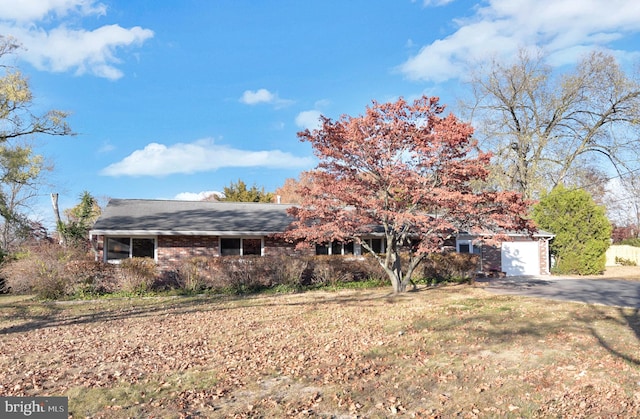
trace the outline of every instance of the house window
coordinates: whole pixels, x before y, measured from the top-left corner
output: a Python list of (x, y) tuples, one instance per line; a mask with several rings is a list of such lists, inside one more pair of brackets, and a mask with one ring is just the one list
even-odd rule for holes
[(458, 249), (456, 250), (460, 253), (472, 253), (473, 246), (471, 242), (472, 241), (458, 241), (457, 244)]
[(316, 244), (316, 250), (315, 254), (318, 255), (329, 255), (329, 246), (328, 246), (325, 244)]
[(242, 255), (261, 255), (262, 239), (242, 239)]
[(472, 240), (457, 240), (456, 245), (456, 249), (458, 253), (466, 253), (477, 254), (481, 253), (481, 247), (477, 246), (474, 246)]
[(132, 252), (132, 257), (143, 257), (154, 258), (155, 254), (155, 240), (146, 238), (132, 238), (132, 246), (131, 244)]
[(385, 239), (379, 238), (371, 238), (373, 239), (368, 239), (364, 240), (369, 247), (376, 253), (378, 254), (385, 253)]
[(350, 255), (354, 254), (354, 242), (346, 242), (334, 241), (329, 244), (316, 244), (316, 255)]
[(135, 257), (142, 257), (155, 258), (155, 250), (156, 244), (154, 238), (142, 238), (120, 237), (107, 237), (106, 254), (107, 261), (117, 261), (124, 259)]
[(343, 254), (347, 255), (353, 255), (354, 253), (354, 243), (352, 242), (348, 242), (343, 244)]
[(221, 238), (220, 241), (220, 252), (222, 256), (241, 255), (241, 238)]
[(262, 238), (220, 238), (220, 252), (221, 256), (235, 256), (258, 255), (262, 255)]
[(125, 259), (130, 257), (130, 238), (107, 238), (107, 260), (116, 260)]

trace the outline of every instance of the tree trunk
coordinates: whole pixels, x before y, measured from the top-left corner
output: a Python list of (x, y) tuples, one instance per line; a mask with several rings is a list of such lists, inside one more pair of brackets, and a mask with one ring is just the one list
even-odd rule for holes
[(408, 282), (402, 273), (401, 261), (398, 252), (391, 253), (391, 267), (385, 267), (385, 270), (390, 278), (393, 286), (394, 293), (401, 293), (406, 292), (407, 288)]
[(51, 193), (51, 200), (55, 218), (56, 220), (56, 228), (58, 232), (59, 237), (58, 239), (60, 244), (64, 246), (66, 243), (64, 235), (61, 228), (62, 224), (58, 204), (58, 193)]

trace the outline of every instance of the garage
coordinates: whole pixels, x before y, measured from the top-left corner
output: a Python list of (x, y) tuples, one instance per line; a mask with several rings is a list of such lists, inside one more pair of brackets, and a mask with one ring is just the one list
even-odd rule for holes
[(540, 256), (539, 245), (537, 241), (512, 241), (510, 242), (503, 242), (501, 246), (501, 266), (502, 270), (507, 276), (530, 275), (540, 275)]

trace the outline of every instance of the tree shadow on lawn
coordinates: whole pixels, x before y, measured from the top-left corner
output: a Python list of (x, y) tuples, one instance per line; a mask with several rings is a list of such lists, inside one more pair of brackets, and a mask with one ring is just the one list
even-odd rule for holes
[[(490, 289), (495, 288), (499, 293), (510, 295), (518, 294), (531, 297), (557, 300), (572, 301), (585, 304), (592, 310), (592, 315), (585, 317), (581, 319), (601, 346), (613, 355), (635, 365), (640, 365), (640, 357), (636, 355), (637, 351), (626, 353), (616, 343), (617, 339), (607, 338), (594, 327), (594, 321), (607, 321), (631, 331), (634, 335), (636, 344), (640, 343), (640, 288), (633, 282), (618, 280), (592, 279), (568, 279), (552, 281), (515, 279), (507, 282), (501, 281), (494, 285), (489, 285)], [(608, 315), (602, 307), (606, 306), (615, 307), (619, 317)]]
[[(105, 322), (131, 318), (150, 318), (160, 313), (169, 314), (184, 314), (203, 310), (208, 311), (216, 308), (212, 305), (226, 300), (214, 297), (141, 297), (139, 298), (68, 301), (49, 301), (25, 300), (19, 303), (3, 304), (0, 298), (0, 309), (4, 311), (15, 310), (8, 318), (13, 319), (25, 319), (24, 323), (0, 328), (0, 335), (24, 332), (45, 328)], [(73, 314), (73, 305), (78, 305), (82, 313)], [(29, 311), (43, 311), (35, 314)]]
[[(141, 319), (153, 317), (162, 314), (179, 315), (191, 313), (256, 307), (299, 306), (308, 307), (308, 311), (324, 310), (326, 305), (353, 305), (364, 306), (375, 301), (386, 300), (389, 304), (404, 298), (409, 298), (409, 295), (398, 295), (379, 291), (358, 291), (348, 293), (308, 292), (308, 299), (302, 294), (289, 294), (237, 296), (158, 297), (126, 299), (126, 303), (117, 299), (112, 300), (39, 302), (35, 300), (25, 300), (4, 304), (0, 298), (0, 310), (6, 312), (13, 310), (8, 319), (25, 319), (21, 323), (0, 328), (0, 335), (12, 334), (47, 328), (115, 321), (123, 319), (137, 318)], [(67, 308), (75, 304), (81, 306), (82, 314), (71, 314), (74, 308)], [(286, 297), (304, 296), (294, 301), (285, 301)], [(231, 306), (226, 303), (238, 303)]]
[[(611, 316), (604, 312), (596, 305), (592, 305), (591, 307), (596, 316), (603, 321), (610, 322), (622, 328), (627, 328), (633, 332), (637, 344), (640, 345), (640, 308), (633, 308), (617, 307), (618, 317)], [(599, 332), (592, 322), (587, 325), (592, 335), (596, 338), (600, 346), (613, 355), (634, 365), (640, 366), (640, 358), (637, 350), (631, 350), (627, 353), (620, 348), (626, 346), (621, 344), (621, 340), (616, 336), (607, 338), (603, 333)]]
[[(477, 301), (478, 308), (464, 300), (457, 304), (442, 307), (444, 313), (441, 318), (417, 320), (412, 326), (416, 331), (431, 331), (438, 335), (449, 332), (452, 344), (468, 354), (495, 349), (499, 351), (502, 345), (511, 345), (517, 340), (525, 347), (535, 348), (543, 341), (551, 339), (561, 339), (566, 334), (593, 336), (601, 347), (616, 357), (640, 367), (640, 308), (610, 307), (586, 303), (576, 311), (563, 309), (568, 304), (583, 305), (578, 302), (548, 301), (543, 303), (550, 311), (542, 310), (536, 317), (525, 311), (519, 312), (517, 302), (521, 297), (516, 295), (498, 295), (495, 299)], [(533, 304), (540, 304), (539, 300)]]
[(469, 313), (449, 311), (441, 318), (433, 320), (429, 319), (419, 321), (412, 326), (417, 330), (424, 330), (438, 334), (449, 332), (452, 336), (465, 336), (464, 340), (460, 341), (460, 345), (471, 347), (473, 342), (482, 342), (476, 349), (482, 351), (493, 345), (511, 344), (518, 338), (536, 341), (545, 338), (561, 329), (566, 329), (566, 324), (563, 319), (550, 321), (537, 317), (530, 317), (505, 313), (492, 312), (488, 313), (479, 313), (475, 310)]

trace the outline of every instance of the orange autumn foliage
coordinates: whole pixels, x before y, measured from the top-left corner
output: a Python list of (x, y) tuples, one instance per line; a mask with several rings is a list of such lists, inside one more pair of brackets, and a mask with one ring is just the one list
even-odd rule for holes
[[(413, 271), (428, 253), (440, 251), (443, 241), (452, 234), (461, 231), (480, 234), (510, 231), (532, 231), (533, 225), (525, 218), (529, 205), (519, 194), (512, 192), (476, 191), (473, 185), (488, 178), (491, 154), (478, 151), (472, 127), (451, 115), (443, 116), (444, 108), (436, 98), (422, 97), (411, 104), (402, 99), (392, 103), (373, 102), (364, 115), (356, 117), (344, 115), (336, 121), (323, 117), (321, 129), (301, 131), (298, 135), (301, 140), (311, 144), (320, 162), (315, 170), (306, 173), (312, 181), (301, 186), (297, 192), (302, 199), (299, 205), (289, 210), (296, 220), (284, 235), (286, 239), (320, 243), (332, 241), (356, 241), (367, 251), (374, 253), (360, 238), (377, 230), (384, 233), (387, 245), (385, 255), (374, 255), (389, 276), (396, 292), (405, 291)], [(399, 254), (402, 248), (411, 248), (409, 261), (403, 268)]]

